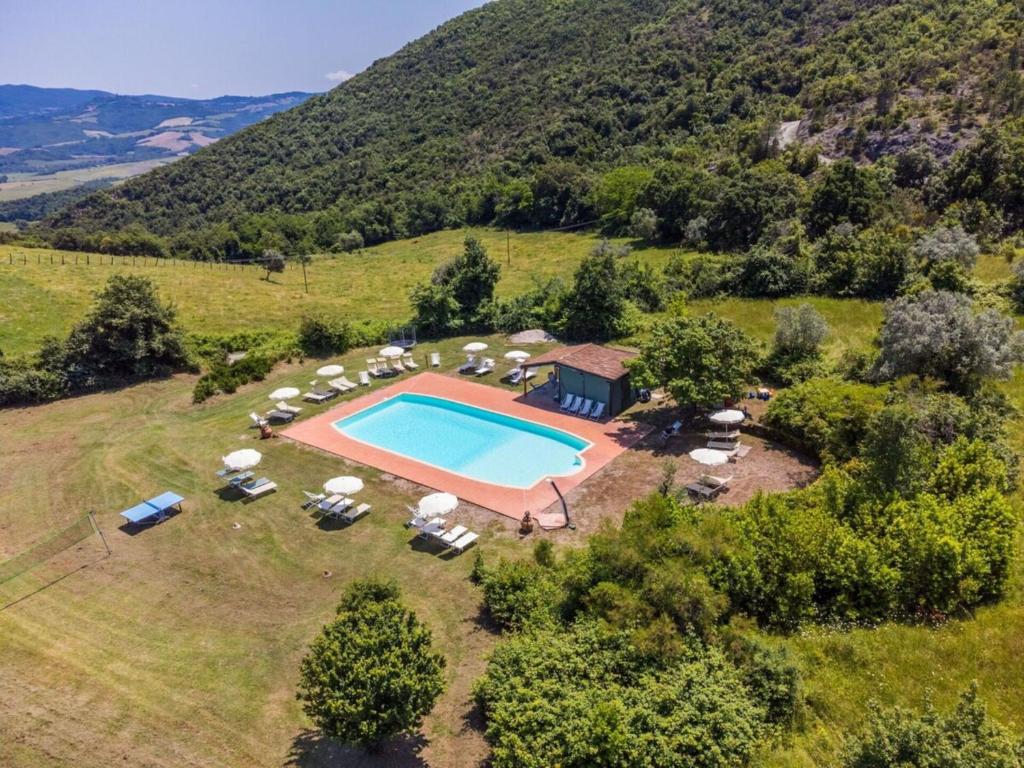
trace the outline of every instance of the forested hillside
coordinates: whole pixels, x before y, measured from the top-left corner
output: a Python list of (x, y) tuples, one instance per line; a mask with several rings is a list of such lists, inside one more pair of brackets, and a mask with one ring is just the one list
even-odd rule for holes
[(1024, 109), (1020, 85), (1021, 19), (1015, 3), (987, 0), (500, 0), (460, 16), (337, 88), (176, 163), (78, 203), (47, 221), (50, 231), (64, 229), (62, 245), (96, 246), (96, 233), (133, 226), (165, 238), (165, 248), (203, 258), (237, 258), (274, 246), (294, 251), (329, 248), (354, 233), (369, 243), (465, 223), (494, 223), (516, 227), (553, 227), (599, 220), (608, 230), (626, 231), (638, 210), (651, 211), (646, 235), (669, 241), (689, 240), (720, 250), (743, 250), (758, 242), (770, 225), (799, 215), (813, 234), (841, 221), (880, 215), (879, 209), (825, 212), (815, 220), (809, 209), (830, 161), (848, 157), (861, 165), (896, 156), (870, 184), (878, 202), (892, 199), (892, 189), (912, 190), (909, 208), (881, 207), (908, 224), (953, 205), (966, 228), (1000, 235), (1020, 224), (1021, 202), (1011, 180), (1023, 161), (1019, 131), (1004, 127)]

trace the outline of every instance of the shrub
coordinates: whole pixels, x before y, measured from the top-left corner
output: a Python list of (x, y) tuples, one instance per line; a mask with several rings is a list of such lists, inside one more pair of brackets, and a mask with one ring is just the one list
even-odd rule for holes
[(315, 356), (326, 356), (332, 354), (341, 354), (352, 348), (355, 335), (351, 324), (343, 318), (333, 318), (325, 314), (304, 316), (300, 322), (298, 333), (298, 346), (307, 354)]
[(920, 716), (899, 707), (885, 710), (873, 704), (867, 724), (851, 739), (842, 756), (842, 768), (886, 768), (897, 765), (903, 768), (930, 768), (937, 765), (946, 768), (1024, 768), (1024, 742), (1014, 741), (1004, 729), (990, 719), (978, 696), (977, 685), (972, 685), (961, 697), (955, 708), (947, 715), (942, 715), (928, 703)]
[(619, 279), (615, 257), (609, 248), (598, 246), (593, 253), (583, 260), (576, 270), (573, 284), (564, 298), (562, 306), (562, 330), (568, 338), (581, 341), (606, 341), (621, 334), (627, 309), (624, 288)]
[(788, 307), (780, 307), (775, 310), (776, 329), (774, 339), (773, 353), (795, 358), (816, 357), (820, 352), (820, 347), (829, 334), (829, 328), (823, 317), (813, 306), (805, 303), (796, 308)]
[(355, 229), (350, 231), (339, 234), (335, 240), (333, 250), (347, 253), (362, 249), (364, 246), (364, 239), (361, 233)]
[(542, 626), (551, 622), (555, 616), (558, 597), (558, 586), (538, 563), (502, 560), (493, 568), (484, 567), (478, 574), (483, 590), (485, 604), (491, 617), (503, 628), (519, 630), (527, 626)]
[(298, 697), (306, 713), (326, 736), (346, 743), (374, 747), (388, 738), (415, 729), (443, 691), (445, 659), (434, 650), (430, 631), (400, 602), (398, 590), (393, 584), (368, 581), (355, 581), (348, 589), (339, 606), (336, 616), (313, 642), (301, 665)]

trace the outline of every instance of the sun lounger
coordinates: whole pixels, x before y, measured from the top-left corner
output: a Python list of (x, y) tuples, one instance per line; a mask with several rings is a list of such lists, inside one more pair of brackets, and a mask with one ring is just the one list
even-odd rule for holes
[(495, 365), (495, 361), (490, 358), (485, 358), (482, 362), (480, 366), (475, 369), (474, 374), (477, 376), (481, 376), (493, 372)]
[(510, 370), (504, 377), (513, 385), (519, 385), (522, 381), (523, 373), (523, 369), (517, 367)]
[(314, 391), (309, 391), (302, 396), (304, 400), (317, 403), (325, 402), (333, 398), (338, 393), (326, 393)]
[(370, 374), (376, 377), (381, 375), (376, 359), (372, 358), (367, 358), (366, 361), (367, 365), (367, 369)]
[(288, 403), (283, 401), (279, 401), (275, 405), (277, 409), (283, 412), (288, 412), (294, 414), (301, 413), (302, 409), (301, 407), (293, 406)]
[(560, 406), (560, 410), (564, 411), (568, 411), (573, 403), (576, 396), (570, 393), (567, 393)]
[(167, 518), (170, 510), (175, 509), (181, 511), (181, 503), (185, 500), (181, 496), (172, 492), (165, 492), (121, 512), (120, 515), (126, 519), (127, 523), (138, 525), (149, 525), (161, 522)]
[(397, 373), (402, 373), (406, 372), (406, 369), (399, 358), (396, 357), (389, 360), (389, 366), (391, 370)]
[(418, 536), (425, 538), (437, 535), (444, 532), (444, 519), (440, 517), (436, 517), (432, 519), (424, 522), (420, 525), (412, 525), (419, 530)]
[(724, 491), (728, 489), (728, 484), (732, 479), (731, 475), (727, 477), (723, 478), (710, 475), (703, 475), (698, 482), (690, 484), (686, 486), (688, 492), (701, 498), (711, 500), (715, 498)]
[(537, 368), (527, 368), (524, 373), (522, 377), (523, 380), (527, 381), (532, 378), (536, 377), (537, 373)]
[(439, 352), (430, 352), (430, 367), (441, 367), (441, 357)]
[(261, 427), (265, 424), (266, 420), (254, 412), (250, 412), (249, 416), (253, 423), (251, 427), (257, 428)]
[(583, 397), (576, 394), (572, 403), (566, 411), (571, 414), (575, 414), (579, 411), (583, 401)]
[(585, 399), (583, 403), (577, 412), (577, 415), (584, 418), (588, 417), (593, 406), (593, 399)]
[(477, 366), (475, 355), (469, 354), (466, 359), (466, 361), (458, 370), (459, 373), (467, 373), (476, 370)]
[(385, 358), (379, 356), (376, 360), (378, 370), (381, 372), (381, 375), (388, 376), (393, 375), (395, 371), (389, 364), (389, 361)]
[(667, 439), (670, 437), (678, 435), (682, 428), (682, 422), (678, 420), (671, 425), (663, 430), (661, 433), (662, 438)]
[(330, 381), (329, 384), (332, 388), (341, 392), (347, 392), (358, 387), (358, 385), (348, 380), (347, 377), (341, 376)]
[(368, 371), (360, 371), (358, 374), (359, 382), (361, 386), (370, 386), (371, 383)]
[(236, 488), (249, 481), (254, 477), (254, 472), (250, 471), (245, 471), (230, 479), (227, 486)]
[(334, 494), (319, 501), (317, 504), (318, 509), (324, 512), (326, 512), (343, 500), (343, 496), (339, 494)]
[(401, 357), (402, 363), (406, 369), (414, 370), (420, 367), (415, 361), (411, 353), (407, 353)]
[(749, 445), (741, 444), (737, 444), (735, 448), (731, 453), (730, 457), (730, 461), (734, 461), (737, 459), (745, 457), (749, 453), (751, 448)]
[(250, 499), (255, 498), (276, 490), (278, 485), (266, 478), (261, 478), (252, 482), (243, 484), (239, 486), (240, 490)]
[(730, 452), (736, 450), (739, 445), (736, 441), (712, 439), (708, 441), (707, 446), (709, 448)]
[(275, 409), (267, 412), (267, 419), (274, 420), (285, 422), (291, 422), (295, 417), (294, 413), (282, 411)]
[(468, 532), (468, 528), (459, 524), (449, 531), (443, 533), (439, 538), (441, 542), (447, 545), (453, 544), (456, 541), (463, 535)]
[(598, 420), (602, 418), (604, 412), (606, 407), (606, 403), (599, 401), (595, 403), (595, 404), (590, 414), (589, 418), (593, 420)]
[(328, 518), (339, 518), (353, 506), (355, 500), (345, 497), (328, 509), (324, 511), (323, 517)]
[(302, 505), (302, 509), (308, 509), (319, 504), (319, 503), (327, 498), (325, 493), (312, 493), (304, 491), (302, 493), (306, 496), (306, 500)]
[(463, 552), (479, 538), (478, 534), (471, 532), (467, 532), (462, 536), (451, 544), (449, 548), (459, 554)]
[(340, 515), (340, 518), (344, 521), (350, 524), (369, 512), (372, 508), (370, 504), (362, 503), (357, 506), (351, 507)]

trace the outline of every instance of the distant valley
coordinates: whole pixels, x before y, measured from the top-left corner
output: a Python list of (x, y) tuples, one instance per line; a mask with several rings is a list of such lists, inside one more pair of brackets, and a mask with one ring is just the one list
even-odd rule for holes
[(0, 202), (66, 190), (97, 179), (119, 180), (193, 152), (245, 127), (302, 103), (313, 94), (294, 92), (257, 96), (225, 96), (204, 100), (151, 95), (120, 95), (103, 91), (33, 87), (28, 85), (0, 85)]

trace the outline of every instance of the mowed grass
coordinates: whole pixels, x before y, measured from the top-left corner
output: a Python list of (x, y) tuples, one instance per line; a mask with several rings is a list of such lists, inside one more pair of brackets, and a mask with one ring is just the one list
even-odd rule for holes
[[(44, 335), (65, 333), (87, 310), (93, 293), (103, 285), (109, 275), (117, 272), (147, 275), (177, 307), (183, 326), (190, 331), (225, 333), (248, 327), (255, 329), (295, 328), (303, 313), (324, 311), (360, 319), (381, 319), (403, 323), (411, 316), (408, 293), (416, 283), (428, 279), (437, 265), (461, 252), (466, 234), (478, 236), (503, 267), (497, 294), (507, 297), (525, 291), (536, 281), (558, 276), (571, 280), (574, 269), (600, 239), (596, 236), (565, 233), (515, 233), (507, 240), (504, 232), (484, 229), (441, 232), (415, 239), (393, 242), (351, 254), (317, 257), (306, 269), (309, 289), (306, 293), (302, 268), (292, 263), (268, 282), (259, 268), (170, 261), (121, 259), (91, 255), (87, 266), (85, 254), (0, 246), (0, 349), (13, 354), (33, 350)], [(660, 268), (674, 251), (666, 248), (637, 249), (637, 257)]]
[[(269, 408), (268, 391), (281, 385), (307, 386), (320, 360), (280, 368), (266, 381), (200, 406), (190, 404), (193, 376), (181, 376), (111, 393), (96, 394), (34, 408), (0, 411), (0, 503), (1, 559), (93, 509), (114, 553), (104, 560), (97, 539), (83, 558), (93, 564), (0, 612), (0, 732), (0, 764), (7, 766), (78, 765), (280, 765), (293, 758), (304, 765), (365, 763), (319, 746), (294, 699), (299, 661), (321, 625), (328, 620), (344, 586), (353, 579), (373, 575), (396, 578), (408, 602), (429, 626), (448, 662), (449, 689), (425, 724), (425, 755), (433, 765), (475, 765), (486, 751), (479, 733), (466, 730), (471, 710), (469, 692), (496, 637), (478, 622), (480, 597), (468, 578), (474, 554), (448, 559), (418, 546), (403, 524), (418, 496), (415, 486), (280, 439), (260, 442), (248, 427), (248, 411)], [(367, 482), (360, 498), (374, 505), (371, 514), (349, 528), (322, 527), (300, 507), (302, 489), (314, 491), (329, 477), (355, 472)], [(255, 447), (265, 454), (257, 471), (279, 483), (279, 492), (248, 504), (218, 495), (220, 456), (241, 447)], [(134, 536), (120, 530), (119, 510), (168, 488), (185, 495), (184, 513)], [(479, 550), (491, 557), (529, 553), (498, 516), (484, 515)], [(0, 605), (22, 596), (41, 580), (33, 575), (0, 585)], [(448, 368), (459, 364), (462, 339), (438, 345)], [(361, 369), (362, 351), (341, 359), (349, 371)], [(389, 752), (390, 757), (364, 764), (405, 764)], [(323, 407), (305, 404), (304, 416), (322, 412)], [(495, 338), (492, 351), (500, 355), (506, 348)]]

